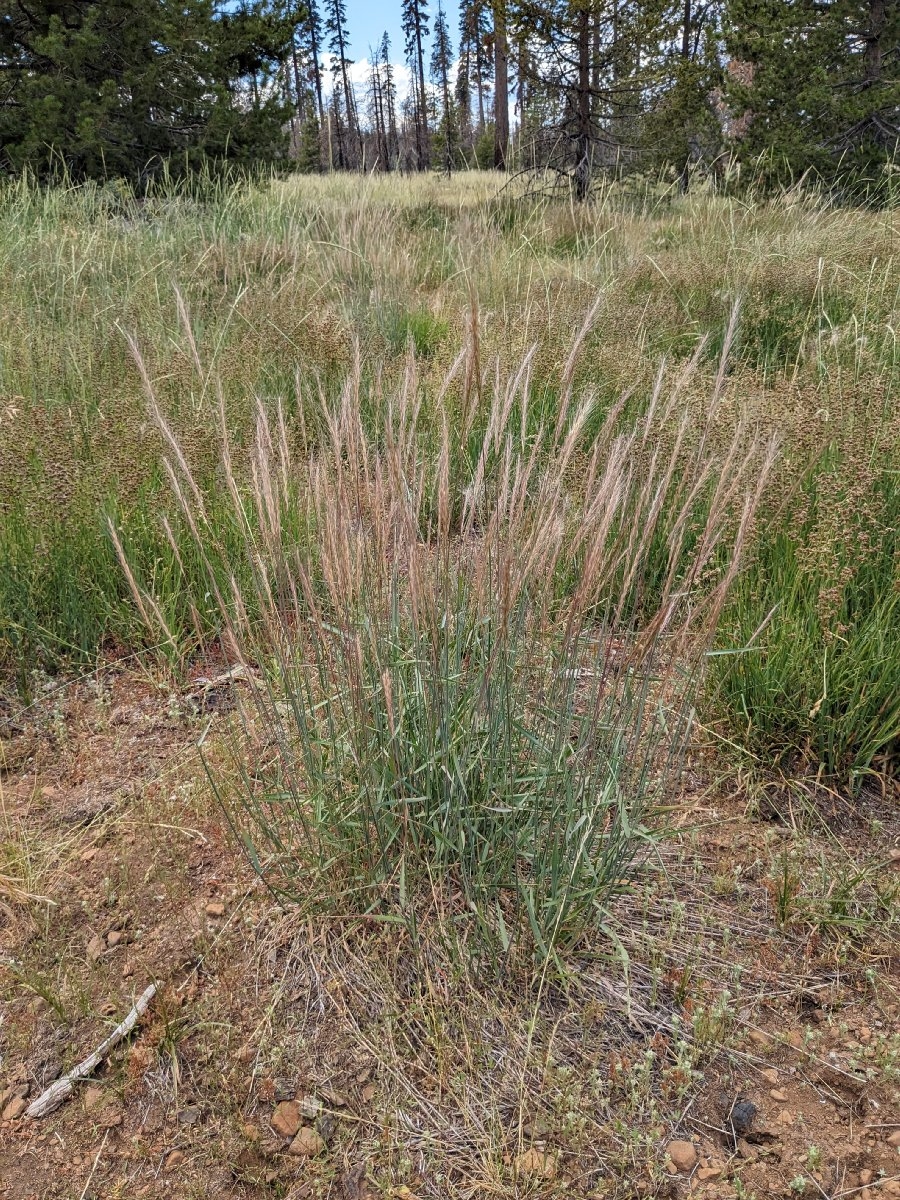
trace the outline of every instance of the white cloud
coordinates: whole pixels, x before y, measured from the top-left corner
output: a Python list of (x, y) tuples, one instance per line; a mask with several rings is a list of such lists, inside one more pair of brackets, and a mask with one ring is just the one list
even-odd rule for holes
[[(364, 106), (369, 102), (371, 65), (368, 58), (363, 58), (352, 63), (348, 70), (348, 75), (359, 105)], [(398, 103), (402, 103), (409, 93), (411, 86), (411, 71), (406, 63), (392, 63), (392, 68)], [(332, 73), (336, 57), (326, 53), (323, 57), (323, 70), (326, 86), (330, 88), (330, 81), (334, 78)]]

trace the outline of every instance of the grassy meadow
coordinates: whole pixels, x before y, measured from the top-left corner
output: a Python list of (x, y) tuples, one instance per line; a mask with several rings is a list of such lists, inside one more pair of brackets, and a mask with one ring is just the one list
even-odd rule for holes
[[(775, 444), (774, 461), (747, 534), (743, 565), (718, 628), (705, 681), (703, 719), (748, 761), (857, 788), (868, 773), (891, 773), (900, 723), (899, 550), (896, 213), (833, 209), (798, 194), (759, 204), (701, 193), (687, 198), (607, 191), (583, 208), (499, 194), (492, 175), (454, 179), (308, 179), (136, 201), (112, 188), (45, 191), (7, 185), (0, 217), (0, 272), (5, 307), (0, 349), (0, 661), (27, 693), (32, 670), (96, 661), (104, 652), (156, 645), (178, 665), (223, 625), (207, 573), (254, 591), (243, 525), (223, 476), (222, 428), (238, 488), (248, 484), (259, 417), (280, 424), (300, 471), (282, 503), (292, 546), (321, 537), (307, 470), (334, 416), (350, 406), (358, 435), (375, 454), (403, 421), (410, 465), (423, 473), (418, 535), (436, 514), (435, 488), (444, 476), (455, 532), (483, 521), (465, 499), (477, 473), (488, 498), (509, 436), (514, 463), (552, 456), (573, 515), (584, 496), (592, 455), (649, 417), (655, 449), (681, 438), (670, 467), (675, 483), (626, 604), (663, 585), (671, 527), (691, 470), (733, 471), (733, 455)], [(205, 505), (204, 547), (193, 535), (162, 464), (169, 446), (154, 407), (180, 446)], [(552, 565), (557, 600), (574, 589), (583, 554)], [(116, 539), (131, 566), (134, 585), (153, 599), (142, 612), (118, 562)], [(710, 499), (709, 483), (700, 481), (691, 521)], [(682, 568), (697, 538), (693, 524), (681, 541)], [(578, 425), (562, 462), (560, 443)], [(631, 610), (616, 619), (634, 630)]]
[[(892, 1124), (860, 1125), (859, 1085), (889, 1124), (900, 1077), (896, 966), (900, 696), (900, 292), (895, 211), (837, 208), (801, 191), (767, 199), (608, 186), (582, 207), (499, 189), (494, 174), (454, 178), (335, 177), (192, 187), (138, 201), (115, 186), (62, 190), (3, 184), (0, 229), (0, 992), (11, 1016), (0, 1035), (0, 1062), (13, 1064), (0, 1107), (0, 1163), (12, 1195), (56, 1194), (220, 1196), (592, 1197), (683, 1196), (689, 1173), (709, 1200), (847, 1194), (893, 1171)], [(60, 1123), (29, 1169), (19, 1102), (37, 1055), (74, 1063), (129, 1004), (141, 976), (162, 984), (150, 1025)], [(748, 1149), (731, 1120), (739, 1094), (789, 1116)], [(679, 1168), (667, 1140), (687, 1130), (701, 1156)], [(272, 1133), (292, 1103), (305, 1147)], [(823, 1088), (849, 1132), (822, 1132)]]

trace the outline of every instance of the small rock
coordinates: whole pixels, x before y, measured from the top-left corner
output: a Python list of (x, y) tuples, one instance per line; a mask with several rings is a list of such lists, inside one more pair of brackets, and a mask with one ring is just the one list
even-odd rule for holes
[(111, 949), (117, 946), (122, 942), (124, 935), (121, 930), (111, 930), (107, 936), (107, 944)]
[(311, 1127), (301, 1127), (288, 1148), (289, 1154), (306, 1157), (313, 1157), (321, 1153), (325, 1148), (325, 1143), (321, 1136)]
[(859, 1173), (859, 1183), (862, 1185), (867, 1185), (872, 1182), (875, 1173), (870, 1169), (862, 1169)]
[(773, 1089), (768, 1093), (771, 1099), (779, 1103), (783, 1103), (786, 1101), (787, 1097), (785, 1092), (779, 1089)]
[(770, 1039), (763, 1031), (753, 1029), (749, 1035), (749, 1040), (761, 1048), (767, 1048), (770, 1044)]
[(103, 1090), (95, 1086), (89, 1086), (85, 1091), (83, 1095), (83, 1101), (85, 1108), (89, 1111), (96, 1108), (102, 1103), (104, 1096)]
[(778, 1084), (780, 1077), (778, 1070), (773, 1068), (768, 1068), (760, 1071), (762, 1078), (767, 1082), (774, 1086)]
[(882, 1194), (887, 1196), (896, 1197), (900, 1196), (900, 1181), (893, 1179), (887, 1179), (882, 1183), (881, 1190)]
[(322, 1103), (315, 1095), (302, 1095), (297, 1097), (297, 1104), (299, 1111), (303, 1118), (313, 1121), (319, 1116), (322, 1110)]
[(709, 1182), (714, 1181), (720, 1178), (723, 1172), (723, 1167), (710, 1165), (705, 1167), (698, 1168), (697, 1173), (697, 1179), (701, 1182)]
[(737, 1096), (728, 1115), (728, 1125), (739, 1138), (745, 1136), (752, 1130), (758, 1111), (756, 1105), (746, 1097)]
[(330, 1141), (336, 1127), (336, 1119), (331, 1113), (325, 1112), (316, 1122), (315, 1128), (326, 1143)]
[(802, 1032), (798, 1030), (793, 1030), (788, 1036), (787, 1041), (790, 1046), (795, 1049), (802, 1049), (804, 1044), (804, 1038)]
[(105, 947), (104, 941), (97, 935), (92, 936), (87, 945), (87, 953), (88, 957), (92, 962), (96, 962), (100, 958), (104, 951)]
[(167, 1156), (165, 1164), (167, 1170), (173, 1169), (179, 1166), (184, 1160), (184, 1155), (182, 1151), (175, 1149), (170, 1152)]
[(777, 1120), (779, 1124), (786, 1126), (794, 1125), (794, 1115), (787, 1109), (783, 1109), (778, 1115)]
[(345, 1200), (373, 1200), (373, 1194), (368, 1186), (366, 1178), (367, 1172), (366, 1162), (361, 1162), (354, 1165), (350, 1170), (346, 1172), (341, 1181), (341, 1186)]
[(687, 1174), (696, 1166), (698, 1159), (696, 1147), (691, 1142), (684, 1140), (674, 1140), (668, 1144), (667, 1155), (679, 1174)]
[(3, 1121), (10, 1121), (17, 1120), (24, 1112), (27, 1107), (27, 1102), (26, 1098), (20, 1096), (16, 1096), (6, 1104), (0, 1117)]
[(300, 1129), (302, 1122), (300, 1106), (295, 1101), (283, 1101), (276, 1106), (270, 1121), (271, 1126), (276, 1133), (285, 1138), (294, 1138)]
[(872, 1038), (872, 1032), (870, 1027), (864, 1025), (859, 1029), (858, 1034), (859, 1040), (864, 1044), (870, 1042)]
[(895, 1148), (900, 1148), (900, 1129), (897, 1129), (888, 1136), (886, 1140), (888, 1145)]
[(535, 1175), (548, 1180), (555, 1177), (557, 1170), (556, 1157), (533, 1147), (524, 1151), (516, 1157), (514, 1164), (517, 1174)]
[(205, 909), (206, 915), (212, 918), (220, 918), (224, 915), (225, 909), (224, 905), (219, 902), (210, 902), (206, 904)]
[(124, 1112), (120, 1105), (114, 1104), (104, 1109), (98, 1117), (98, 1121), (101, 1127), (108, 1129), (116, 1128), (122, 1125), (124, 1120)]

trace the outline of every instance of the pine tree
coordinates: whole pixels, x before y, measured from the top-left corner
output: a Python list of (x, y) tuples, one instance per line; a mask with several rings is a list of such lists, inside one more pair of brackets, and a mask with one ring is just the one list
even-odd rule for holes
[(647, 54), (643, 79), (650, 91), (649, 105), (642, 119), (641, 143), (645, 159), (652, 167), (672, 166), (682, 191), (687, 191), (693, 169), (716, 162), (722, 152), (723, 128), (714, 101), (721, 92), (722, 74), (720, 59), (720, 3), (697, 5), (694, 0), (673, 0), (655, 13), (656, 43), (655, 51)]
[(426, 170), (429, 164), (428, 129), (428, 111), (424, 64), (424, 40), (428, 34), (427, 0), (403, 0), (402, 11), (403, 29), (406, 41), (406, 52), (412, 75), (412, 112), (416, 145), (416, 165), (419, 170)]
[(493, 0), (494, 88), (494, 168), (500, 170), (506, 170), (509, 146), (509, 102), (507, 12), (507, 0)]
[[(493, 78), (493, 58), (488, 49), (492, 42), (492, 26), (488, 0), (463, 0), (461, 5), (460, 28), (460, 50), (456, 86), (457, 103), (468, 144), (473, 147), (476, 140), (484, 134), (486, 126), (486, 109), (485, 96)], [(477, 102), (477, 120), (473, 113), (473, 97)]]
[(333, 70), (336, 90), (340, 83), (346, 122), (346, 141), (343, 136), (342, 126), (339, 118), (340, 104), (335, 105), (336, 123), (340, 166), (351, 166), (362, 161), (362, 143), (356, 109), (355, 97), (348, 72), (352, 62), (347, 55), (349, 32), (347, 28), (346, 6), (344, 0), (325, 0), (325, 32), (330, 36), (329, 47), (335, 59)]
[(379, 53), (381, 67), (382, 93), (388, 160), (388, 164), (396, 164), (399, 154), (399, 142), (396, 111), (397, 92), (393, 66), (390, 59), (390, 40), (387, 32), (384, 32), (380, 46)]
[(745, 160), (763, 159), (760, 174), (778, 183), (809, 171), (834, 182), (853, 173), (874, 177), (900, 148), (900, 73), (885, 70), (885, 63), (896, 58), (900, 44), (900, 6), (888, 0), (729, 0), (726, 12), (726, 47), (738, 69), (729, 71), (726, 92), (730, 112), (741, 115), (742, 136), (737, 148)]
[(472, 146), (472, 79), (474, 58), (472, 38), (468, 27), (467, 14), (468, 5), (464, 2), (461, 8), (460, 43), (460, 56), (454, 90), (459, 117), (460, 130), (464, 144)]
[(383, 73), (382, 57), (380, 47), (377, 53), (370, 46), (369, 57), (370, 68), (369, 73), (370, 108), (373, 129), (375, 162), (374, 169), (388, 172), (391, 168), (391, 158), (389, 144), (386, 84)]
[(452, 172), (454, 152), (458, 141), (455, 112), (451, 97), (449, 77), (453, 59), (453, 49), (441, 1), (438, 0), (438, 7), (434, 25), (432, 54), (430, 68), (432, 82), (437, 86), (440, 95), (442, 111), (438, 127), (443, 155), (445, 172), (449, 178)]
[(180, 170), (209, 157), (248, 163), (287, 156), (290, 110), (280, 81), (294, 26), (282, 4), (257, 0), (238, 9), (210, 0), (29, 0), (28, 4), (0, 2), (0, 67), (4, 88), (0, 108), (0, 168), (11, 172), (28, 168), (43, 178), (63, 166), (73, 180), (121, 176), (141, 186), (168, 162)]
[(321, 55), (320, 50), (322, 37), (320, 19), (316, 0), (308, 0), (305, 9), (299, 20), (297, 37), (308, 77), (312, 85), (316, 102), (316, 112), (320, 129), (324, 126), (325, 118), (322, 85)]

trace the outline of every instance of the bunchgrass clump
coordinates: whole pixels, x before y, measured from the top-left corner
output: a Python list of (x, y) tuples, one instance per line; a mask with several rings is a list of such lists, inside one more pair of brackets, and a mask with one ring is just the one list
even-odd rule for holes
[[(690, 370), (667, 392), (664, 372), (642, 420), (624, 420), (618, 404), (585, 444), (594, 395), (575, 395), (574, 367), (589, 327), (585, 322), (563, 366), (556, 426), (530, 429), (527, 374), (459, 398), (482, 409), (480, 449), (474, 459), (458, 454), (458, 434), (446, 419), (435, 443), (412, 356), (399, 387), (381, 398), (381, 427), (373, 437), (359, 405), (360, 374), (352, 375), (337, 403), (323, 397), (314, 440), (306, 442), (279, 407), (274, 422), (260, 404), (249, 464), (237, 465), (225, 441), (223, 475), (243, 537), (242, 568), (225, 584), (212, 563), (223, 561), (199, 486), (141, 368), (167, 451), (165, 466), (218, 605), (221, 639), (251, 683), (234, 743), (231, 775), (211, 771), (212, 782), (248, 855), (274, 891), (289, 897), (414, 924), (429, 910), (451, 916), (480, 947), (503, 953), (528, 947), (544, 958), (575, 942), (595, 923), (639, 851), (643, 822), (655, 805), (677, 788), (680, 756), (691, 718), (694, 688), (770, 463), (753, 439), (739, 435), (721, 456), (679, 402)], [(445, 383), (472, 378), (478, 341), (473, 336)], [(154, 597), (135, 595), (153, 623)], [(653, 589), (640, 586), (652, 567)]]

